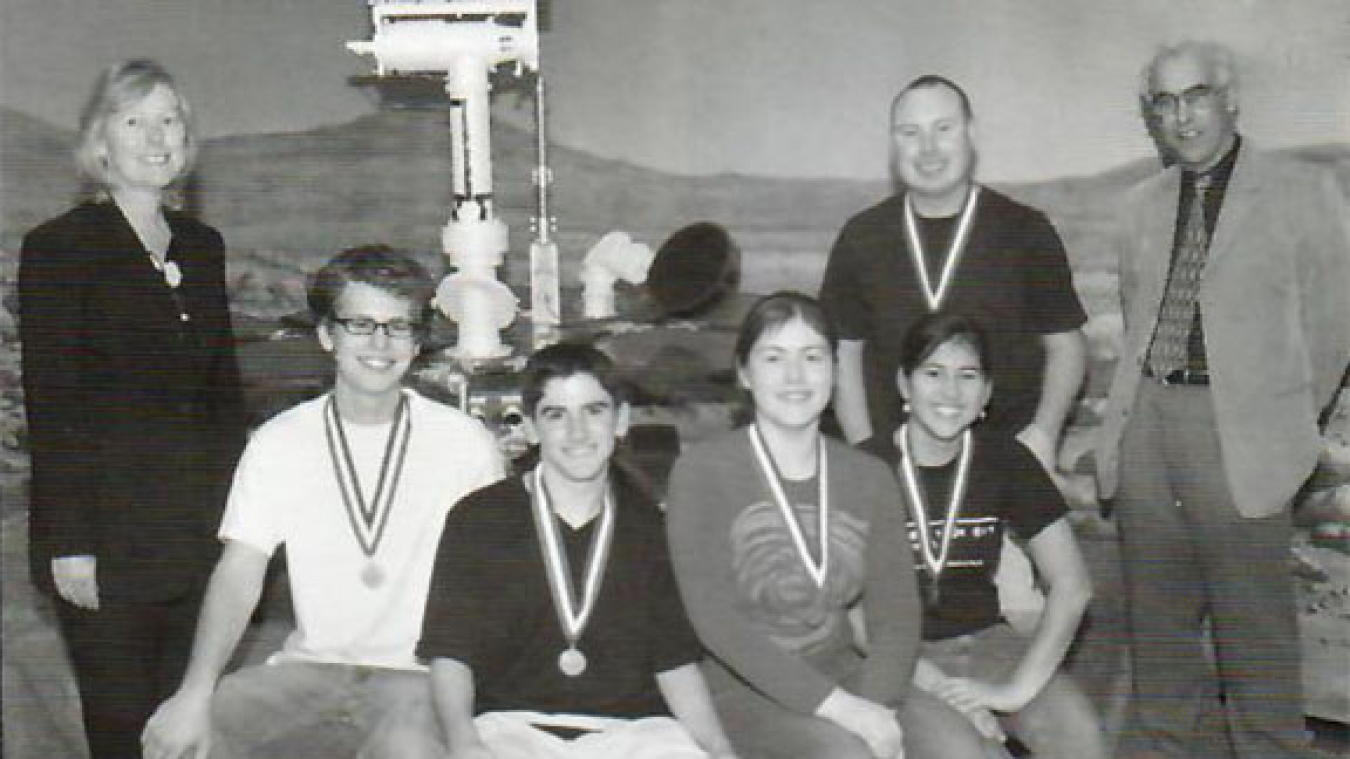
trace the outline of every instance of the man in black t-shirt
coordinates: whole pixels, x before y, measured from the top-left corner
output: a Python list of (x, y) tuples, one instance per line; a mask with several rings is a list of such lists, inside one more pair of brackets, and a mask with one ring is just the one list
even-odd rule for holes
[(819, 297), (839, 329), (839, 373), (834, 410), (847, 440), (855, 444), (876, 436), (884, 449), (903, 418), (896, 382), (900, 341), (913, 322), (939, 307), (974, 317), (991, 331), (992, 362), (1000, 376), (998, 399), (989, 411), (991, 423), (1013, 433), (1053, 473), (1060, 436), (1086, 371), (1086, 349), (1080, 329), (1086, 318), (1073, 287), (1065, 251), (1057, 233), (1043, 214), (976, 182), (975, 123), (968, 97), (948, 79), (929, 75), (914, 80), (892, 101), (891, 118), (893, 164), (904, 191), (853, 217), (842, 230), (831, 252)]
[(561, 344), (540, 350), (528, 361), (523, 398), (528, 430), (540, 449), (537, 468), (469, 495), (447, 518), (432, 579), (418, 654), (430, 660), (433, 693), (453, 759), (571, 756), (604, 757), (649, 756), (733, 756), (698, 666), (703, 650), (687, 620), (671, 570), (660, 511), (635, 488), (626, 486), (609, 463), (618, 439), (627, 431), (628, 413), (609, 359), (589, 345)]

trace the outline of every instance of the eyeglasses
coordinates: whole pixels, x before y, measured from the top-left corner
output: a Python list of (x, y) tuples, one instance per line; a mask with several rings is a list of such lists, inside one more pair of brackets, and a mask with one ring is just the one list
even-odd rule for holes
[(1152, 95), (1149, 101), (1149, 106), (1154, 113), (1161, 116), (1175, 116), (1179, 111), (1183, 101), (1189, 110), (1205, 110), (1213, 107), (1215, 100), (1220, 90), (1205, 84), (1192, 86), (1179, 94), (1166, 92), (1156, 93)]
[(339, 325), (349, 334), (355, 336), (372, 336), (378, 331), (383, 331), (386, 336), (392, 339), (413, 339), (419, 336), (423, 330), (423, 325), (403, 319), (399, 319), (383, 322), (367, 317), (360, 317), (348, 318), (334, 317), (330, 320)]

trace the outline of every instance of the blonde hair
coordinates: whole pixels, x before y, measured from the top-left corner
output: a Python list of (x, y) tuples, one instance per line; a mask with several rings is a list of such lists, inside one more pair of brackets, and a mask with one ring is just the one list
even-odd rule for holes
[(97, 199), (107, 199), (110, 178), (107, 160), (106, 125), (113, 115), (133, 105), (162, 85), (174, 94), (180, 116), (185, 126), (186, 138), (184, 166), (174, 182), (179, 182), (192, 171), (198, 151), (198, 144), (190, 107), (173, 78), (158, 62), (146, 59), (133, 59), (111, 66), (100, 75), (81, 113), (74, 155), (75, 164), (82, 178), (87, 184), (86, 190)]

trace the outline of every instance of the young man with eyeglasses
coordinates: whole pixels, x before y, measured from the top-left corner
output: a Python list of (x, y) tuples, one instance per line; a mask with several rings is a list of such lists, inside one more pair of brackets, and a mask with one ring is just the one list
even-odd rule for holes
[[(1298, 625), (1288, 560), (1291, 535), (1290, 503), (1320, 458), (1319, 412), (1330, 404), (1350, 360), (1350, 236), (1346, 221), (1347, 200), (1327, 171), (1262, 152), (1237, 133), (1238, 97), (1232, 56), (1215, 44), (1187, 43), (1162, 49), (1142, 71), (1140, 107), (1169, 167), (1129, 191), (1122, 208), (1119, 269), (1125, 334), (1097, 448), (1103, 496), (1116, 495), (1129, 613), (1135, 697), (1118, 756), (1267, 758), (1309, 756), (1304, 729)], [(1204, 642), (1206, 619), (1214, 645)]]
[[(143, 737), (145, 758), (274, 756), (306, 740), (355, 741), (362, 757), (398, 759), (441, 758), (446, 753), (431, 705), (427, 670), (414, 655), (443, 518), (460, 497), (500, 479), (504, 469), (493, 438), (481, 424), (456, 409), (432, 401), (404, 386), (403, 380), (419, 350), (433, 286), (424, 268), (389, 247), (373, 246), (345, 251), (319, 270), (308, 293), (320, 343), (335, 361), (333, 390), (278, 415), (255, 432), (238, 467), (220, 532), (225, 548), (208, 587), (191, 660), (180, 689), (150, 719)], [(278, 547), (285, 547), (296, 629), (267, 663), (222, 676), (262, 592), (268, 561)]]

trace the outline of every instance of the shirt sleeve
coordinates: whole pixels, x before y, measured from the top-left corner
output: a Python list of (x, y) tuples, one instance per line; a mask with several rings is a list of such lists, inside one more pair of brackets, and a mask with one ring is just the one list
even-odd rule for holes
[(31, 532), (35, 543), (43, 543), (52, 557), (96, 554), (103, 469), (99, 460), (99, 409), (105, 407), (100, 401), (89, 361), (92, 352), (89, 331), (95, 315), (86, 313), (84, 293), (97, 279), (74, 250), (79, 243), (49, 227), (34, 231), (24, 239), (18, 277), (18, 289), (25, 403), (33, 468), (31, 488)]
[(1033, 455), (1014, 439), (1000, 440), (1005, 449), (1003, 480), (1006, 484), (1008, 496), (1006, 517), (1013, 534), (1022, 541), (1031, 540), (1043, 529), (1067, 514), (1067, 507), (1062, 495)]
[(865, 340), (868, 336), (871, 319), (865, 300), (858, 295), (864, 291), (857, 280), (866, 274), (859, 271), (861, 262), (857, 253), (857, 220), (851, 220), (841, 231), (830, 252), (819, 293), (819, 301), (833, 322), (840, 340)]
[(663, 522), (658, 514), (654, 519), (652, 538), (649, 542), (647, 555), (651, 557), (649, 583), (652, 605), (650, 617), (650, 640), (656, 641), (652, 671), (659, 673), (700, 661), (704, 655), (702, 645), (690, 623), (679, 590), (671, 564), (669, 550), (663, 531)]
[(499, 660), (510, 657), (519, 640), (510, 634), (513, 616), (510, 607), (515, 601), (506, 589), (513, 587), (533, 558), (522, 554), (514, 541), (511, 519), (520, 514), (523, 491), (515, 491), (508, 482), (470, 494), (447, 515), (436, 555), (426, 603), (422, 629), (416, 652), (421, 659), (451, 658), (471, 668), (480, 679), (497, 673)]
[(875, 484), (867, 489), (874, 501), (866, 548), (867, 573), (862, 602), (867, 633), (867, 657), (858, 682), (858, 695), (891, 706), (898, 705), (907, 693), (921, 639), (922, 609), (918, 594), (912, 554), (906, 528), (907, 514), (895, 478), (877, 461)]
[(1026, 224), (1024, 231), (1023, 251), (1028, 258), (1025, 287), (1026, 301), (1025, 305), (1031, 325), (1035, 332), (1042, 335), (1063, 333), (1080, 328), (1086, 321), (1086, 315), (1075, 288), (1066, 250), (1056, 229), (1042, 213), (1034, 212)]
[(221, 540), (240, 541), (270, 556), (281, 542), (284, 531), (277, 519), (285, 510), (285, 504), (276, 502), (277, 495), (289, 489), (276, 487), (275, 483), (284, 482), (289, 473), (275, 471), (274, 467), (288, 458), (271, 444), (272, 436), (269, 430), (263, 428), (249, 443), (236, 468), (218, 535)]
[(734, 512), (738, 505), (718, 485), (728, 477), (744, 476), (735, 470), (736, 462), (717, 461), (705, 454), (696, 463), (687, 456), (676, 462), (668, 494), (667, 534), (675, 575), (691, 623), (709, 652), (753, 687), (784, 707), (810, 715), (838, 684), (797, 655), (786, 650), (755, 627), (738, 607), (737, 584), (734, 576), (728, 512)]
[(464, 538), (475, 530), (470, 524), (477, 498), (470, 496), (447, 515), (438, 546), (426, 601), (421, 634), (416, 653), (419, 658), (427, 660), (442, 658), (453, 659), (472, 668), (477, 658), (475, 631), (482, 616), (480, 607), (483, 601), (479, 579), (475, 541)]

